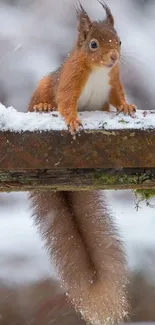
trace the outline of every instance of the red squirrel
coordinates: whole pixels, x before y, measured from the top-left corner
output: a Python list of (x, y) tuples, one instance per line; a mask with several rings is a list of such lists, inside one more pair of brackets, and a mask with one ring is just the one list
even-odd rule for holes
[(65, 120), (72, 134), (77, 131), (82, 123), (78, 116), (77, 111), (92, 110), (109, 110), (110, 105), (114, 106), (117, 110), (131, 115), (136, 109), (136, 105), (131, 105), (126, 102), (124, 91), (120, 79), (120, 54), (121, 42), (114, 27), (114, 19), (110, 10), (107, 5), (101, 3), (107, 14), (107, 19), (103, 21), (98, 21), (92, 22), (81, 4), (77, 14), (79, 23), (78, 26), (78, 37), (72, 52), (62, 66), (56, 71), (44, 77), (39, 83), (33, 94), (29, 107), (29, 111), (45, 111), (58, 110)]
[[(57, 192), (49, 191), (41, 192), (37, 191), (30, 194), (30, 200), (34, 213), (34, 217), (49, 253), (55, 265), (61, 283), (70, 301), (87, 323), (95, 325), (112, 324), (123, 321), (124, 317), (128, 312), (128, 301), (126, 292), (127, 276), (126, 261), (122, 243), (108, 208), (102, 191), (93, 191)], [(61, 68), (41, 80), (32, 97), (29, 107), (29, 111), (49, 111), (57, 109), (61, 113), (69, 127), (71, 134), (78, 130), (81, 123), (76, 110), (109, 110), (109, 104), (114, 105), (118, 110), (132, 115), (136, 107), (126, 102), (122, 85), (120, 81), (119, 65), (120, 51), (120, 40), (114, 28), (114, 19), (110, 10), (107, 5), (101, 3), (106, 12), (107, 18), (103, 21), (91, 21), (81, 4), (77, 11), (78, 23), (78, 39), (70, 55)]]

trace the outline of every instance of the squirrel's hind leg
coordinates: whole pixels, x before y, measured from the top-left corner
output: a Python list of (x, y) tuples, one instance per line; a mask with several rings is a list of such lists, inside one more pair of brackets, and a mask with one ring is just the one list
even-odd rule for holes
[(41, 79), (39, 83), (32, 96), (29, 106), (28, 111), (34, 112), (33, 111), (43, 112), (47, 112), (51, 111), (56, 110), (55, 97), (54, 93), (54, 89), (52, 81), (52, 77), (53, 76), (49, 75)]

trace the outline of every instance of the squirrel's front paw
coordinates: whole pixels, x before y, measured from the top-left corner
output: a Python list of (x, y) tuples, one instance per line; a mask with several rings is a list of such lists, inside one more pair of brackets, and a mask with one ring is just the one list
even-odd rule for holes
[(122, 112), (127, 115), (133, 116), (133, 113), (137, 112), (136, 111), (136, 106), (131, 104), (125, 103), (121, 105), (122, 106), (117, 107), (117, 111)]
[(71, 116), (73, 115), (69, 116), (65, 119), (66, 123), (68, 126), (69, 130), (72, 135), (74, 135), (74, 133), (79, 131), (79, 126), (82, 126), (82, 123), (79, 117), (77, 116)]
[(40, 103), (38, 104), (33, 106), (33, 110), (37, 112), (37, 111), (40, 112), (44, 112), (48, 111), (48, 112), (52, 110), (53, 110), (52, 105), (47, 103), (46, 103), (42, 102), (44, 103)]

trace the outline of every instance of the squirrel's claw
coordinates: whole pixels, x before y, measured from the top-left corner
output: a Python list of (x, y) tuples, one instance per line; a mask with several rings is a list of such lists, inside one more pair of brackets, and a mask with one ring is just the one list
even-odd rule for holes
[(125, 103), (121, 105), (122, 106), (117, 107), (117, 110), (120, 114), (121, 112), (124, 113), (126, 115), (130, 115), (131, 117), (135, 116), (133, 115), (136, 111), (136, 106), (131, 104)]
[(70, 119), (69, 117), (66, 121), (67, 125), (68, 125), (69, 131), (71, 134), (72, 135), (74, 135), (76, 131), (77, 133), (79, 130), (79, 126), (82, 126), (82, 123), (79, 117), (72, 117)]
[(49, 112), (53, 110), (52, 105), (47, 103), (40, 103), (38, 104), (33, 106), (33, 110), (37, 112), (47, 112), (48, 111)]

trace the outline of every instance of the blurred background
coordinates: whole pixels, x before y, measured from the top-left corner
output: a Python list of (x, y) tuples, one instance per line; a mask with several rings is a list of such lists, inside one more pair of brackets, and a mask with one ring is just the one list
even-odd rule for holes
[[(59, 325), (79, 325), (83, 323), (75, 313), (73, 309), (66, 304), (65, 296), (60, 287), (36, 229), (30, 216), (30, 212), (26, 193), (0, 193), (0, 325), (46, 325), (50, 324)], [(76, 15), (74, 6), (76, 2), (72, 0), (0, 0), (0, 102), (7, 106), (12, 106), (21, 111), (26, 111), (30, 97), (38, 81), (42, 76), (58, 67), (72, 47), (76, 34)], [(143, 201), (137, 212), (135, 197), (131, 191), (106, 191), (108, 201), (123, 238), (129, 265), (130, 275), (129, 289), (131, 301), (131, 322), (155, 322), (155, 217), (154, 200), (149, 207)], [(155, 66), (154, 62), (155, 50), (155, 40), (154, 36), (155, 24), (155, 0), (106, 0), (116, 19), (116, 27), (122, 41), (121, 74), (128, 99), (135, 103), (139, 109), (154, 109), (155, 85)], [(92, 19), (103, 18), (105, 14), (96, 0), (80, 0)]]

